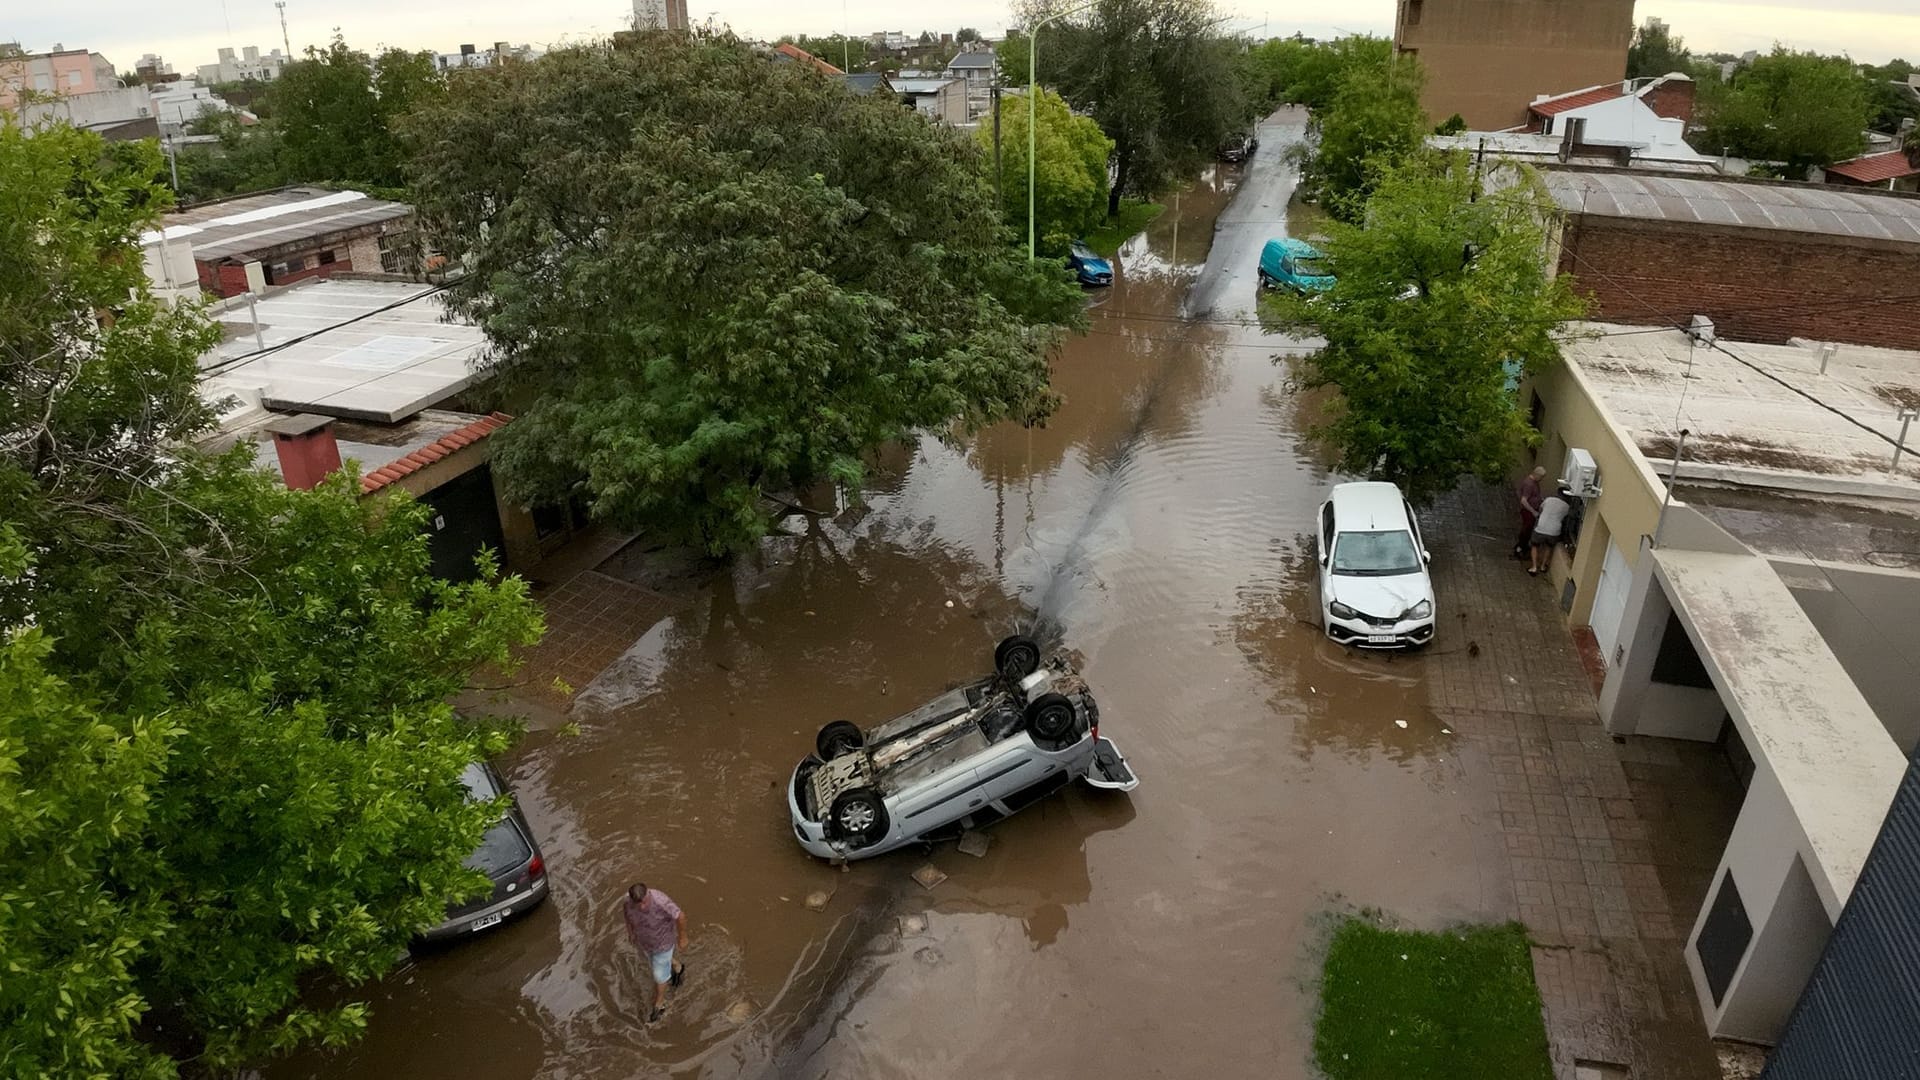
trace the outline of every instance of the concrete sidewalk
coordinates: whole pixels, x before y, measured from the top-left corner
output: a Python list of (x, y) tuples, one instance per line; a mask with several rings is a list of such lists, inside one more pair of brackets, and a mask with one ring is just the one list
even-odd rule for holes
[(1713, 745), (1644, 738), (1615, 739), (1601, 728), (1590, 681), (1559, 611), (1557, 591), (1545, 577), (1531, 578), (1509, 552), (1514, 524), (1505, 491), (1472, 484), (1438, 501), (1423, 517), (1443, 620), (1428, 667), (1431, 705), (1441, 720), (1476, 744), (1490, 767), (1499, 807), (1498, 827), (1513, 888), (1513, 912), (1529, 929), (1557, 1075), (1562, 1080), (1718, 1080), (1719, 1070), (1698, 1009), (1682, 951), (1743, 794), (1724, 758)]

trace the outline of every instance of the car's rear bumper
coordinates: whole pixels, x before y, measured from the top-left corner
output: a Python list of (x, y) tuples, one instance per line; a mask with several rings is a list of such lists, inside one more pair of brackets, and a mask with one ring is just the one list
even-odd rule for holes
[(548, 887), (547, 878), (543, 876), (535, 881), (523, 892), (482, 908), (451, 918), (419, 935), (419, 940), (427, 942), (440, 942), (468, 936), (505, 923), (509, 918), (526, 913), (539, 905), (547, 897)]

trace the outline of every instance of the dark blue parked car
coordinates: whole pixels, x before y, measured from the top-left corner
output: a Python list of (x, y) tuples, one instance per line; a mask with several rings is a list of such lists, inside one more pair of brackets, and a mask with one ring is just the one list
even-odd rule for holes
[(1111, 286), (1113, 278), (1112, 267), (1108, 260), (1098, 255), (1081, 240), (1073, 240), (1070, 246), (1070, 253), (1067, 259), (1067, 266), (1074, 271), (1078, 282), (1086, 286)]

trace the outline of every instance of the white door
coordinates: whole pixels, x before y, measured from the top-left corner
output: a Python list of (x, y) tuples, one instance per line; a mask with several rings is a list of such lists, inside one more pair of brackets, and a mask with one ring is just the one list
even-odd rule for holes
[(1611, 666), (1632, 579), (1632, 571), (1617, 547), (1608, 541), (1590, 615), (1590, 624), (1598, 643), (1603, 661)]

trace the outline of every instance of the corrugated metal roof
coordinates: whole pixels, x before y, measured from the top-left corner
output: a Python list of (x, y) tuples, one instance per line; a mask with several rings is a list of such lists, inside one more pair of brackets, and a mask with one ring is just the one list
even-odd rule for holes
[(1540, 176), (1556, 203), (1568, 211), (1602, 216), (1748, 227), (1920, 244), (1920, 200), (1825, 187), (1752, 183), (1729, 179), (1696, 179), (1616, 172), (1545, 171)]
[[(412, 207), (406, 204), (377, 199), (352, 191), (331, 192), (313, 188), (294, 188), (195, 207), (165, 215), (164, 235), (167, 240), (187, 239), (197, 261), (210, 261), (233, 256), (241, 256), (412, 215)], [(148, 233), (144, 240), (158, 239), (160, 233)]]
[(1873, 183), (1920, 174), (1920, 165), (1916, 165), (1905, 151), (1895, 150), (1860, 157), (1849, 161), (1828, 166), (1825, 171), (1829, 174), (1837, 174), (1861, 183)]

